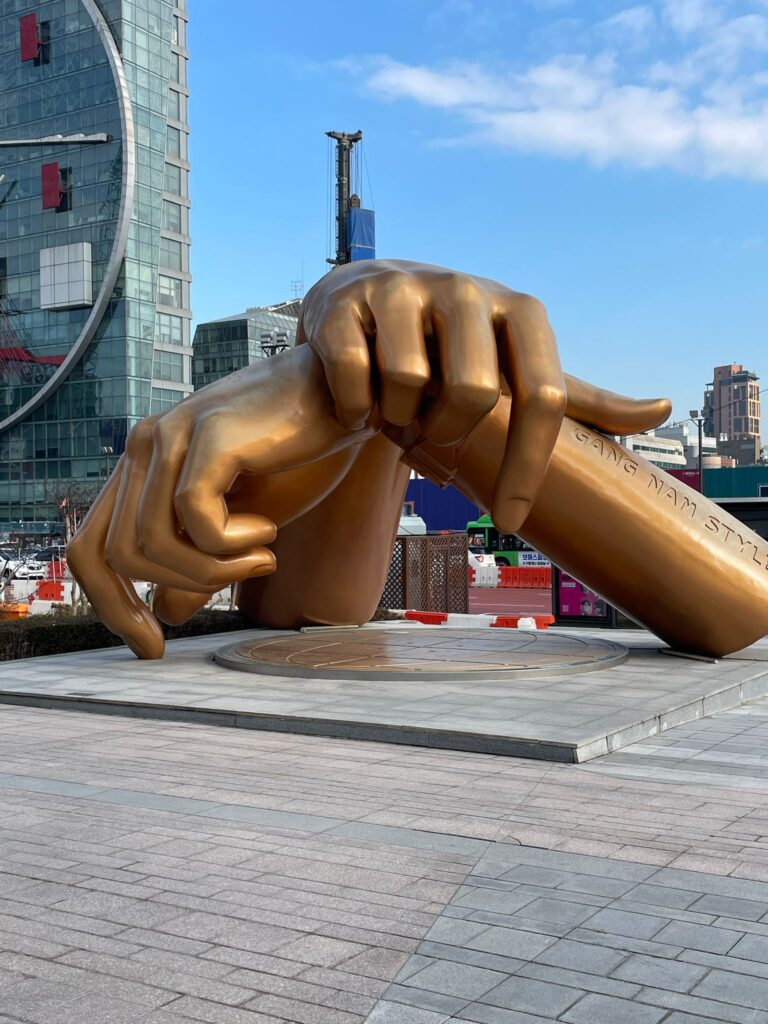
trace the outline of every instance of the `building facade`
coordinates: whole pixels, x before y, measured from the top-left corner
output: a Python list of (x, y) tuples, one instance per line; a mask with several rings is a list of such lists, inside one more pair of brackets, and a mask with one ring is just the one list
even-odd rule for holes
[(194, 334), (192, 382), (196, 390), (229, 374), (295, 345), (300, 299), (271, 306), (249, 308), (242, 313), (198, 325)]
[(123, 450), (127, 433), (139, 419), (170, 407), (191, 391), (188, 159), (187, 0), (6, 0), (0, 7), (0, 529), (30, 536), (56, 533), (59, 507), (71, 489), (97, 487)]
[(759, 378), (756, 373), (744, 369), (741, 364), (730, 364), (713, 368), (713, 381), (705, 388), (703, 414), (705, 418), (704, 431), (709, 436), (730, 440), (751, 437), (757, 437), (759, 450), (761, 407)]
[(687, 464), (682, 440), (659, 436), (654, 430), (644, 433), (620, 437), (619, 441), (628, 450), (634, 452), (646, 460), (662, 469), (685, 469)]
[[(690, 421), (672, 424), (654, 430), (654, 436), (663, 438), (681, 441), (686, 461), (686, 468), (697, 469), (699, 464), (699, 443), (698, 428), (696, 424)], [(702, 466), (708, 468), (720, 468), (723, 464), (723, 457), (719, 451), (717, 439), (706, 435), (701, 437), (702, 445)]]

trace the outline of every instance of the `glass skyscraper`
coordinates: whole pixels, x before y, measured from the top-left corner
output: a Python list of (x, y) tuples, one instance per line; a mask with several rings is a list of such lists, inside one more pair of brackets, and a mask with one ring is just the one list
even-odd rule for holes
[(0, 532), (30, 535), (57, 532), (58, 508), (70, 488), (99, 483), (123, 450), (127, 433), (139, 419), (172, 406), (191, 389), (186, 0), (0, 0)]
[(251, 307), (242, 313), (197, 325), (193, 342), (193, 359), (192, 380), (195, 391), (233, 372), (295, 346), (301, 300), (296, 299), (267, 307)]

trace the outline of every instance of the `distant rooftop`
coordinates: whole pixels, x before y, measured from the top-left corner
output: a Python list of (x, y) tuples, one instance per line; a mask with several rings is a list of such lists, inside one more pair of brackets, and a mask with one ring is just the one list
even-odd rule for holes
[(301, 299), (294, 299), (273, 305), (257, 307), (250, 307), (242, 312), (208, 321), (210, 323), (214, 323), (227, 321), (248, 319), (253, 318), (261, 313), (275, 313), (286, 316), (298, 318), (301, 303)]

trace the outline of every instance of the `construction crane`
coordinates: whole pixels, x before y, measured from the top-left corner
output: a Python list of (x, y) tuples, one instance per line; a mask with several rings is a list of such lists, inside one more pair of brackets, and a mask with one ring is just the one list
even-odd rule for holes
[(362, 208), (360, 196), (351, 191), (351, 160), (354, 148), (363, 139), (363, 132), (359, 130), (353, 133), (330, 131), (325, 134), (336, 143), (336, 258), (328, 258), (327, 262), (336, 266), (363, 259), (375, 259), (375, 211)]

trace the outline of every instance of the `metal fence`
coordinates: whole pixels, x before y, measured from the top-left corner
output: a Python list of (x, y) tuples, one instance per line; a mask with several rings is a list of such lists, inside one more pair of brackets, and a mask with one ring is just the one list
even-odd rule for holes
[(433, 536), (405, 536), (397, 538), (381, 603), (384, 608), (393, 608), (466, 613), (469, 609), (468, 572), (468, 539), (465, 533)]

